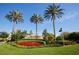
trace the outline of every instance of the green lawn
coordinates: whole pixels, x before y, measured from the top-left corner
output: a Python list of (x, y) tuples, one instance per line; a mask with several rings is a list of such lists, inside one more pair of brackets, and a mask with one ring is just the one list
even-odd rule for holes
[(74, 45), (70, 46), (60, 47), (50, 47), (36, 48), (28, 49), (24, 48), (20, 48), (12, 46), (8, 44), (2, 44), (4, 45), (0, 45), (0, 55), (75, 55), (79, 54), (79, 44)]

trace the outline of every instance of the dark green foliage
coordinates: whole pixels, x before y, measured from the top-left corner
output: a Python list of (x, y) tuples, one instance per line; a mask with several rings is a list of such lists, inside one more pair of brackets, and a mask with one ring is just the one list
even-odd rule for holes
[(33, 34), (32, 30), (31, 29), (29, 34)]
[(21, 32), (23, 33), (22, 34), (26, 35), (27, 34), (28, 34), (26, 30), (25, 30)]
[(11, 39), (11, 41), (19, 40), (23, 38), (24, 38), (25, 34), (25, 32), (21, 32), (19, 29), (16, 33), (12, 34)]
[(42, 34), (43, 37), (46, 37), (48, 32), (47, 33), (47, 29), (45, 29)]
[(20, 39), (24, 38), (23, 34), (19, 33), (18, 33), (16, 34), (15, 35), (16, 39)]
[[(65, 32), (63, 33), (64, 37), (64, 44), (67, 45), (78, 43), (79, 43), (79, 32), (73, 32), (71, 33)], [(58, 44), (62, 44), (63, 43), (62, 40), (62, 36), (61, 35), (56, 38)]]
[(25, 37), (21, 34), (12, 34), (11, 41), (19, 40)]
[(0, 38), (7, 38), (9, 34), (6, 32), (0, 32)]
[(61, 40), (61, 36), (58, 36), (56, 39), (57, 41), (60, 40)]
[(11, 41), (15, 41), (16, 40), (16, 36), (17, 35), (13, 34), (11, 36)]
[(69, 35), (69, 39), (72, 41), (79, 42), (79, 32), (73, 32)]
[(75, 42), (79, 42), (79, 32), (74, 32), (70, 33), (67, 32), (63, 33), (64, 37), (65, 40), (74, 41)]

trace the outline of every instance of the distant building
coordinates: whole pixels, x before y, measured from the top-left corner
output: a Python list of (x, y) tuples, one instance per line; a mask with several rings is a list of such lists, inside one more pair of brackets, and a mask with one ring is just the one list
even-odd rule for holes
[[(36, 39), (36, 36), (32, 34), (29, 34), (25, 35), (26, 40), (28, 38), (32, 39)], [(37, 36), (38, 39), (43, 39), (43, 37), (41, 36)]]

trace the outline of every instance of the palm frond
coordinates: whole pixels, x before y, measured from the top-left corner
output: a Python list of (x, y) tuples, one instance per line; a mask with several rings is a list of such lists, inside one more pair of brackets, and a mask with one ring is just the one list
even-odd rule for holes
[(34, 13), (31, 17), (30, 20), (32, 23), (42, 23), (43, 22), (43, 18), (41, 17), (42, 16)]
[(9, 11), (9, 13), (5, 16), (8, 20), (12, 22), (17, 22), (15, 23), (19, 22), (23, 22), (23, 16), (22, 15), (19, 11), (15, 10), (11, 10), (13, 11)]
[(49, 5), (45, 11), (44, 18), (46, 18), (46, 20), (54, 17), (55, 15), (55, 18), (59, 18), (63, 16), (61, 15), (65, 14), (63, 13), (64, 9), (60, 8), (60, 6), (58, 5), (52, 4), (54, 5)]

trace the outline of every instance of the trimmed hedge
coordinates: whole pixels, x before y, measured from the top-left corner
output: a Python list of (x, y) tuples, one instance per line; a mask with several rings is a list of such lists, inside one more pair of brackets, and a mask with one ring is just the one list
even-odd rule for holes
[[(65, 45), (69, 45), (77, 43), (76, 42), (65, 40), (64, 43)], [(57, 42), (56, 43), (56, 44), (63, 45), (63, 41), (59, 41)]]

